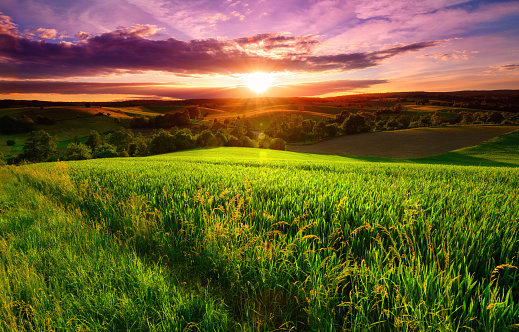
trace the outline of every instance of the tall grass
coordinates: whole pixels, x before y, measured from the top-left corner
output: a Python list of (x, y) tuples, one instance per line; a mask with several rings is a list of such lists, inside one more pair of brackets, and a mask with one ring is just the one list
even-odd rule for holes
[[(216, 307), (220, 300), (226, 305), (230, 327), (235, 330), (387, 331), (431, 330), (450, 331), (498, 331), (519, 325), (519, 277), (517, 271), (519, 252), (518, 169), (353, 162), (346, 158), (315, 156), (296, 158), (300, 154), (252, 149), (223, 148), (136, 159), (96, 160), (9, 168), (21, 184), (55, 200), (66, 209), (73, 208), (81, 212), (93, 234), (101, 234), (113, 240), (114, 248), (123, 248), (154, 268), (170, 272), (179, 279), (211, 290), (204, 300), (214, 304), (215, 329), (226, 321)], [(147, 302), (148, 310), (161, 312), (164, 308)]]

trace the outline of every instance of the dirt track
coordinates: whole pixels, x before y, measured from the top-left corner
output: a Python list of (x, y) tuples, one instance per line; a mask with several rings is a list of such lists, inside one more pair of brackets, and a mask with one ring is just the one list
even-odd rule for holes
[(420, 128), (386, 132), (368, 133), (344, 136), (331, 139), (311, 145), (299, 146), (288, 145), (286, 150), (298, 152), (333, 154), (343, 155), (407, 159), (424, 157), (443, 153), (480, 143), (494, 137), (519, 129), (519, 126), (471, 126), (467, 127)]

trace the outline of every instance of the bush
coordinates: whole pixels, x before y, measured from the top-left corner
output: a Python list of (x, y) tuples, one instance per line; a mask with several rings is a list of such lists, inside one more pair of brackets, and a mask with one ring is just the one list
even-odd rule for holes
[(91, 151), (89, 147), (81, 143), (73, 143), (75, 142), (71, 143), (67, 146), (64, 158), (67, 160), (84, 160), (92, 158), (92, 156)]
[(253, 140), (247, 136), (243, 136), (239, 139), (240, 141), (240, 146), (245, 147), (249, 147), (253, 148), (258, 147), (257, 144), (258, 143), (254, 140)]
[(118, 153), (120, 153), (124, 150), (128, 151), (129, 147), (133, 140), (134, 136), (132, 131), (123, 127), (116, 131), (111, 134), (109, 139), (109, 143), (115, 146)]
[(134, 138), (134, 140), (130, 145), (130, 150), (128, 151), (131, 156), (137, 157), (141, 157), (149, 155), (148, 140), (143, 137), (141, 133), (137, 133), (139, 134)]
[(272, 139), (271, 137), (263, 133), (261, 133), (259, 137), (259, 143), (258, 141), (259, 148), (263, 148), (266, 149), (270, 147), (270, 143)]
[(111, 158), (119, 156), (116, 150), (116, 147), (110, 144), (103, 144), (97, 148), (93, 154), (94, 159), (95, 158)]
[(176, 147), (177, 150), (185, 150), (194, 148), (196, 145), (196, 141), (192, 135), (190, 130), (186, 129), (182, 129), (184, 130), (179, 130), (174, 136), (174, 143)]
[(6, 143), (7, 145), (8, 146), (14, 146), (15, 144), (15, 140), (11, 139), (9, 139), (9, 141), (8, 139)]
[(199, 147), (213, 147), (218, 145), (218, 141), (210, 130), (203, 130), (198, 136), (196, 142), (196, 146)]
[(278, 150), (282, 150), (282, 151), (286, 150), (286, 143), (283, 139), (279, 138), (274, 138), (270, 143), (269, 148), (271, 149)]
[(176, 148), (174, 140), (174, 136), (168, 132), (162, 129), (161, 128), (158, 132), (153, 135), (150, 141), (149, 146), (149, 152), (152, 154), (160, 154), (167, 153), (175, 151)]

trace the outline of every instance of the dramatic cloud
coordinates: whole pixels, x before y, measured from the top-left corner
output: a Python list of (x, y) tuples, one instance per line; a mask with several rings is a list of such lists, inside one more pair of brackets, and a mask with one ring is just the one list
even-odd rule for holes
[[(296, 87), (303, 95), (315, 95), (346, 91), (343, 84), (359, 87), (361, 82), (368, 84), (357, 92), (412, 90), (430, 90), (493, 88), (517, 88), (519, 48), (519, 0), (273, 0), (248, 1), (240, 0), (73, 0), (2, 0), (0, 16), (0, 80), (15, 82), (32, 79), (54, 88), (54, 92), (70, 88), (66, 94), (72, 100), (74, 91), (93, 91), (94, 87), (66, 84), (60, 87), (50, 81), (131, 82), (151, 82), (146, 86), (97, 85), (99, 95), (108, 90), (126, 89), (151, 96), (165, 95), (203, 97), (203, 92), (210, 96), (249, 93), (246, 88), (209, 88), (213, 86), (235, 85), (241, 74), (262, 71), (276, 72), (278, 86), (269, 90), (269, 94), (283, 93), (297, 96)], [(298, 83), (321, 80), (318, 84), (282, 85), (287, 82)], [(163, 85), (151, 83), (156, 81), (178, 83)], [(27, 85), (17, 83), (21, 90)], [(3, 83), (5, 89), (10, 83)]]
[(12, 26), (7, 22), (0, 29), (5, 32), (0, 35), (0, 70), (4, 78), (49, 78), (95, 76), (123, 73), (134, 73), (150, 71), (160, 71), (178, 74), (231, 74), (251, 72), (259, 70), (268, 71), (316, 72), (333, 70), (344, 71), (362, 69), (377, 66), (383, 60), (401, 54), (435, 46), (436, 41), (419, 42), (387, 48), (372, 52), (330, 55), (313, 55), (312, 50), (319, 42), (310, 36), (288, 36), (274, 33), (262, 34), (249, 37), (229, 40), (210, 39), (183, 41), (172, 38), (164, 40), (152, 40), (145, 37), (157, 36), (158, 28), (150, 25), (137, 25), (130, 28), (120, 28), (115, 31), (95, 36), (80, 33), (81, 40), (75, 43), (69, 42), (52, 43), (44, 40), (38, 41), (14, 34)]
[[(45, 81), (0, 81), (0, 91), (6, 94), (45, 94), (49, 93), (66, 94), (112, 94), (146, 96), (180, 98), (186, 99), (193, 98), (219, 98), (250, 97), (255, 95), (247, 88), (242, 86), (224, 87), (196, 87), (184, 84), (174, 83), (105, 83), (83, 82)], [(387, 83), (387, 80), (337, 80), (330, 81), (274, 86), (269, 89), (268, 95), (274, 97), (317, 96), (332, 92), (347, 92), (369, 87), (379, 84)]]

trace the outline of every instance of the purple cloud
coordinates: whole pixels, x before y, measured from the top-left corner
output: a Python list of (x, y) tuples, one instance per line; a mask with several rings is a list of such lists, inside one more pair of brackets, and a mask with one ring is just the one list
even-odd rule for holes
[(401, 54), (437, 45), (437, 41), (418, 42), (370, 52), (332, 55), (312, 55), (312, 49), (320, 43), (311, 36), (290, 36), (273, 33), (260, 34), (249, 37), (226, 40), (210, 39), (183, 41), (172, 38), (161, 40), (153, 40), (145, 37), (156, 36), (159, 29), (152, 25), (136, 25), (130, 28), (119, 28), (114, 31), (95, 36), (89, 36), (80, 32), (81, 40), (74, 43), (64, 41), (55, 43), (44, 40), (34, 40), (20, 35), (8, 17), (0, 17), (0, 57), (4, 59), (0, 64), (0, 71), (3, 78), (28, 79), (38, 79), (98, 76), (121, 73), (136, 73), (148, 71), (160, 71), (187, 75), (210, 74), (230, 74), (245, 73), (259, 70), (268, 71), (318, 72), (332, 70), (346, 71), (378, 66), (382, 60)]

